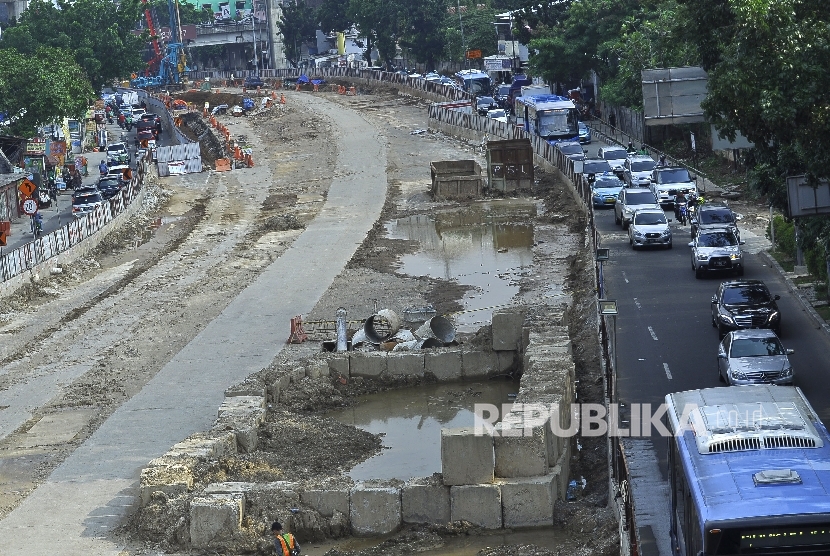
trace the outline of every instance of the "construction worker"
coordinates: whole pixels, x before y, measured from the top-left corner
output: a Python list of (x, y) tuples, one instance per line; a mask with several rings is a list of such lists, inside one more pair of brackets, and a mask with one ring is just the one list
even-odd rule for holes
[(300, 553), (300, 546), (296, 541), (295, 537), (290, 533), (284, 533), (281, 524), (275, 521), (272, 525), (272, 534), (274, 538), (274, 545), (278, 556), (298, 556)]

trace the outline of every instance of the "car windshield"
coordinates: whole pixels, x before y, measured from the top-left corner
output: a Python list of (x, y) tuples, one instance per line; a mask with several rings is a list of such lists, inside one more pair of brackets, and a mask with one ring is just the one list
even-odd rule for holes
[(717, 224), (730, 223), (734, 222), (734, 219), (732, 211), (728, 209), (721, 209), (717, 210), (702, 210), (700, 213), (700, 224)]
[(79, 196), (73, 199), (73, 205), (81, 205), (93, 203), (102, 201), (102, 196), (98, 193), (92, 194)]
[(116, 144), (111, 144), (107, 146), (107, 151), (109, 152), (113, 152), (122, 151), (126, 150), (124, 144), (122, 143), (114, 143)]
[(484, 105), (495, 104), (494, 98), (490, 97), (479, 97), (478, 101), (476, 102), (480, 105)]
[(634, 221), (635, 225), (652, 225), (665, 224), (667, 223), (666, 219), (665, 214), (647, 212), (649, 213), (639, 213), (635, 214)]
[(738, 245), (738, 240), (732, 232), (710, 232), (708, 233), (701, 233), (698, 237), (698, 246), (703, 247), (725, 247)]
[(558, 149), (565, 154), (583, 154), (583, 150), (581, 146), (577, 144), (559, 144)]
[(639, 161), (631, 163), (631, 171), (635, 172), (639, 172), (652, 171), (656, 164), (652, 161)]
[(653, 194), (646, 192), (639, 192), (637, 193), (628, 193), (626, 197), (626, 203), (629, 205), (636, 205), (653, 204), (655, 203), (655, 199)]
[(623, 184), (620, 180), (615, 177), (610, 177), (604, 176), (596, 179), (593, 185), (594, 188), (622, 188)]
[(664, 170), (659, 172), (658, 177), (659, 183), (682, 183), (691, 181), (687, 170), (685, 169), (681, 168), (679, 169)]
[(769, 303), (770, 299), (770, 295), (766, 287), (759, 285), (753, 286), (746, 286), (728, 287), (724, 289), (722, 298), (723, 304), (756, 304)]
[(603, 151), (603, 158), (607, 160), (615, 160), (624, 159), (628, 156), (625, 150), (614, 150), (609, 150)]
[(593, 160), (591, 161), (585, 161), (583, 165), (583, 173), (590, 174), (596, 174), (611, 171), (611, 168), (607, 161), (603, 160), (601, 161)]
[(501, 96), (507, 96), (509, 93), (510, 89), (510, 85), (500, 85), (498, 89), (498, 95)]
[(488, 113), (488, 117), (493, 118), (501, 118), (506, 117), (506, 112), (502, 109), (498, 109), (500, 110), (490, 110)]
[(734, 339), (732, 342), (730, 356), (733, 358), (747, 357), (774, 356), (785, 355), (786, 352), (778, 338), (773, 336), (758, 338)]

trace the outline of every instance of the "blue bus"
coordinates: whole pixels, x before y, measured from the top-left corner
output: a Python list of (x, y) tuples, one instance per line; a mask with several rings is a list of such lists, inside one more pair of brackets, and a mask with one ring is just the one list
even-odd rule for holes
[(556, 95), (535, 95), (533, 96), (520, 96), (515, 99), (514, 113), (517, 120), (529, 134), (541, 136), (551, 143), (555, 143), (559, 141), (579, 141), (578, 118), (579, 114), (572, 100)]
[(671, 512), (671, 538), (673, 553), (678, 556), (728, 555), (805, 555), (830, 554), (830, 438), (826, 429), (800, 390), (796, 386), (750, 385), (687, 391), (666, 395), (668, 423), (672, 434), (668, 457)]
[(454, 76), (456, 84), (464, 90), (474, 96), (492, 96), (492, 81), (488, 74), (478, 70), (469, 69), (457, 72)]

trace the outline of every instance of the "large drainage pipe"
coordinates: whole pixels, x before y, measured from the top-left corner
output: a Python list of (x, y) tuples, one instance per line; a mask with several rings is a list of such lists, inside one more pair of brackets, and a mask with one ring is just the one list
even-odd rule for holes
[(445, 344), (449, 344), (455, 339), (456, 331), (454, 326), (450, 320), (442, 316), (435, 316), (424, 323), (415, 333), (418, 338), (425, 339), (437, 339)]
[(337, 340), (336, 349), (337, 352), (348, 351), (347, 330), (347, 323), (346, 319), (347, 313), (344, 307), (339, 307), (336, 312), (336, 336)]
[(379, 344), (390, 339), (400, 329), (400, 318), (394, 311), (387, 309), (382, 309), (376, 314), (368, 318), (364, 325), (364, 331), (367, 340), (374, 344)]

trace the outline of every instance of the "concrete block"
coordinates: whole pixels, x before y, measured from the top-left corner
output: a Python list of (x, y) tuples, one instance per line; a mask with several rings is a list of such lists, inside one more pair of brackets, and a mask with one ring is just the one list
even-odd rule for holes
[(496, 352), (490, 351), (470, 351), (464, 350), (462, 353), (462, 378), (469, 379), (481, 378), (493, 375), (498, 374), (498, 356)]
[(492, 349), (496, 351), (511, 351), (518, 350), (521, 343), (522, 329), (525, 319), (525, 313), (524, 308), (515, 308), (494, 310), (492, 317)]
[(192, 548), (199, 550), (204, 550), (215, 544), (232, 540), (234, 536), (240, 533), (244, 506), (244, 495), (238, 494), (216, 494), (194, 498), (190, 504), (190, 539)]
[(162, 463), (162, 457), (149, 462), (148, 467), (143, 468), (140, 474), (139, 493), (142, 506), (148, 506), (154, 493), (162, 493), (170, 498), (175, 498), (189, 491), (193, 484), (193, 472), (198, 460), (191, 458), (183, 459), (178, 462), (171, 460), (167, 463)]
[(357, 536), (369, 536), (389, 534), (397, 530), (401, 524), (401, 494), (400, 489), (392, 486), (376, 486), (361, 483), (350, 490), (350, 508), (349, 515), (353, 533)]
[(387, 372), (387, 355), (384, 353), (367, 352), (369, 353), (353, 353), (350, 357), (350, 376), (356, 376), (368, 378), (376, 378)]
[(217, 459), (223, 456), (237, 453), (237, 443), (235, 433), (227, 431), (225, 432), (215, 432), (209, 436), (204, 433), (198, 433), (174, 445), (165, 455), (172, 458), (179, 457), (191, 457), (203, 459)]
[(407, 523), (422, 523), (445, 524), (451, 521), (450, 506), (450, 488), (434, 480), (420, 478), (411, 480), (405, 484), (401, 491), (402, 507), (402, 522)]
[(269, 394), (268, 401), (274, 403), (278, 403), (282, 392), (290, 385), (290, 375), (286, 373), (277, 378), (268, 388)]
[(517, 351), (500, 351), (496, 352), (498, 359), (498, 372), (501, 374), (506, 373), (515, 369), (519, 360)]
[(389, 353), (387, 357), (387, 374), (394, 376), (423, 376), (425, 368), (425, 360), (423, 352), (398, 352), (396, 353)]
[(350, 494), (348, 489), (334, 489), (332, 490), (307, 490), (301, 493), (301, 501), (325, 517), (334, 517), (335, 511), (345, 515), (349, 515), (350, 507)]
[(256, 450), (258, 445), (258, 431), (265, 418), (265, 398), (258, 396), (238, 396), (225, 399), (218, 411), (218, 417), (213, 429), (223, 431), (230, 430), (234, 431), (236, 436), (237, 451), (241, 453), (250, 453)]
[(291, 370), (289, 374), (291, 383), (296, 384), (300, 382), (306, 375), (306, 369), (303, 367), (296, 367)]
[(544, 476), (500, 481), (503, 516), (503, 524), (505, 528), (522, 527), (549, 527), (553, 525), (553, 506), (555, 502), (555, 481), (558, 477), (552, 473)]
[(328, 376), (329, 371), (328, 362), (319, 358), (318, 360), (313, 360), (309, 362), (306, 368), (306, 377), (313, 379), (318, 379), (324, 376)]
[(224, 397), (247, 396), (259, 396), (265, 398), (268, 390), (264, 384), (257, 380), (251, 380), (232, 386), (225, 390)]
[(492, 483), (494, 478), (494, 459), (493, 438), (487, 434), (476, 435), (474, 428), (470, 427), (463, 428), (441, 428), (441, 453), (443, 480), (445, 485), (467, 485), (483, 483)]
[(350, 376), (349, 363), (350, 356), (346, 354), (331, 357), (328, 359), (329, 375), (335, 377), (339, 376), (347, 378)]
[(466, 485), (462, 486), (452, 486), (450, 490), (451, 504), (451, 518), (453, 522), (463, 520), (484, 528), (497, 529), (502, 527), (501, 491), (498, 485)]
[(535, 425), (527, 424), (521, 418), (514, 422), (503, 420), (495, 426), (496, 431), (494, 435), (495, 471), (495, 477), (528, 477), (544, 475), (547, 471), (549, 465), (546, 433), (547, 429), (547, 421), (543, 424)]
[(425, 371), (435, 376), (438, 381), (453, 381), (462, 379), (462, 355), (460, 350), (429, 350), (424, 353), (425, 361)]

